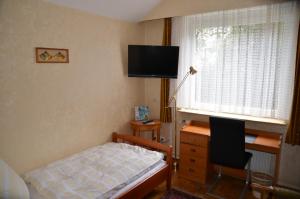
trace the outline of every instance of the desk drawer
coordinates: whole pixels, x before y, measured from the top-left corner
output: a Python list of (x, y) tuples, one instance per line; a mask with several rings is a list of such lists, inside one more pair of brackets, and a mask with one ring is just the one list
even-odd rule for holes
[(205, 158), (199, 158), (187, 156), (182, 156), (181, 154), (180, 159), (180, 168), (181, 166), (183, 167), (187, 167), (197, 169), (206, 169), (207, 167), (207, 159)]
[(179, 171), (180, 177), (186, 178), (193, 181), (198, 182), (202, 184), (205, 184), (206, 180), (206, 170), (201, 168), (195, 168), (180, 166)]
[(208, 136), (193, 134), (182, 132), (181, 131), (180, 138), (180, 139), (182, 143), (191, 144), (199, 146), (206, 147), (208, 146)]
[(200, 158), (207, 158), (207, 153), (208, 149), (204, 147), (197, 146), (183, 143), (181, 143), (180, 146), (180, 157), (184, 156), (188, 156)]

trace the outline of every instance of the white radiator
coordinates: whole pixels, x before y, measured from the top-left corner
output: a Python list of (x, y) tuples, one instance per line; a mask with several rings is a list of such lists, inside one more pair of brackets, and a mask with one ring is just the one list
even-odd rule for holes
[(253, 155), (251, 165), (251, 170), (254, 172), (261, 172), (274, 176), (275, 172), (275, 163), (276, 157), (274, 154), (257, 151), (251, 150), (245, 150), (252, 153)]

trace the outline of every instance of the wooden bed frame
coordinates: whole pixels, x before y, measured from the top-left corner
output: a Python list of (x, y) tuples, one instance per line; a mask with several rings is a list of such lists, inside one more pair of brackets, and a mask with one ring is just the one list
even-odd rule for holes
[(161, 144), (157, 142), (152, 141), (126, 134), (117, 134), (115, 131), (112, 135), (112, 141), (115, 142), (123, 142), (131, 144), (136, 145), (152, 150), (163, 152), (165, 155), (165, 160), (167, 164), (161, 169), (132, 188), (125, 193), (123, 193), (120, 197), (119, 195), (119, 199), (130, 199), (134, 198), (138, 199), (142, 198), (150, 192), (157, 186), (166, 180), (167, 191), (171, 188), (172, 165), (172, 147)]

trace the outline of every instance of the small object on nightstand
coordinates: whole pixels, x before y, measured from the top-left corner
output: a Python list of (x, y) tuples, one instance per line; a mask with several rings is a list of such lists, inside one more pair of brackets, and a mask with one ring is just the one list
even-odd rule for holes
[(143, 124), (146, 124), (151, 123), (155, 120), (147, 120), (143, 121)]

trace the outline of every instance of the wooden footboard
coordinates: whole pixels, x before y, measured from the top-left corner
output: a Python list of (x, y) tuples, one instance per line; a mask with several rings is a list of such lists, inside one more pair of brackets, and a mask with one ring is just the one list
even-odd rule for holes
[(122, 199), (143, 198), (144, 196), (150, 192), (157, 186), (166, 180), (167, 188), (169, 190), (171, 186), (172, 166), (172, 147), (161, 144), (157, 142), (152, 141), (130, 135), (124, 134), (117, 134), (115, 131), (112, 135), (112, 138), (113, 142), (125, 142), (131, 144), (136, 145), (147, 148), (148, 149), (163, 152), (165, 155), (165, 159), (167, 163), (167, 165), (143, 181), (138, 184), (127, 192), (123, 194), (118, 198)]

